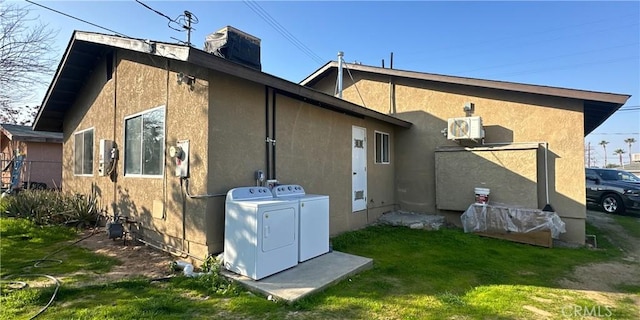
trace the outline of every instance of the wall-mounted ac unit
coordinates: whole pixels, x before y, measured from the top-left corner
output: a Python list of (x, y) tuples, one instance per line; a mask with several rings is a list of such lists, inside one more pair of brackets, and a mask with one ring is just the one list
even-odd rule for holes
[(640, 162), (640, 153), (633, 153), (632, 156), (632, 161), (635, 162)]
[(447, 139), (452, 140), (478, 140), (484, 138), (484, 130), (482, 124), (482, 118), (478, 116), (473, 117), (469, 117), (453, 118), (448, 119), (447, 134)]

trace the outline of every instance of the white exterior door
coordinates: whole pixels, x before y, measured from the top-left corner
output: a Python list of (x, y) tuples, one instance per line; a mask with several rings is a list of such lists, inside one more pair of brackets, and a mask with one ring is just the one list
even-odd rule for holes
[(366, 129), (361, 127), (353, 126), (352, 129), (352, 205), (352, 211), (354, 212), (366, 209), (367, 189), (367, 180), (366, 165), (367, 161), (366, 156)]

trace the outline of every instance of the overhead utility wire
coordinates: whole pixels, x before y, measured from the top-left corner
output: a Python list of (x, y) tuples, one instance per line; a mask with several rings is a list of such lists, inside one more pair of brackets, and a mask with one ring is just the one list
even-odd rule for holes
[(57, 10), (51, 8), (34, 2), (29, 0), (24, 0), (29, 3), (46, 9), (57, 13), (68, 17), (88, 24), (101, 29), (114, 33), (114, 34), (130, 38), (132, 38), (124, 34), (105, 27), (103, 27), (94, 23), (76, 17)]
[(284, 37), (288, 41), (314, 61), (319, 64), (323, 64), (326, 62), (321, 57), (314, 52), (297, 38), (292, 34), (255, 1), (243, 1), (247, 7), (248, 7), (268, 24)]
[[(442, 47), (440, 48), (430, 49), (429, 52), (432, 53), (436, 51), (449, 50), (456, 48), (466, 48), (470, 46), (477, 48), (477, 46), (497, 42), (501, 43), (505, 40), (512, 39), (521, 39), (548, 33), (555, 32), (560, 30), (577, 28), (582, 26), (595, 24), (603, 22), (614, 19), (617, 21), (623, 21), (622, 17), (623, 18), (630, 17), (630, 16), (637, 17), (637, 13), (633, 13), (615, 17), (605, 18), (593, 21), (586, 22), (572, 25), (567, 25), (523, 35), (519, 34), (515, 35), (502, 37), (498, 38), (494, 38), (490, 40), (479, 41), (472, 43), (466, 43)], [(420, 50), (416, 52), (409, 52), (408, 55), (421, 54), (425, 52), (425, 50)], [(587, 31), (583, 32), (591, 34), (591, 31)]]
[(604, 64), (634, 59), (638, 59), (638, 56), (627, 56), (629, 57), (624, 57), (613, 59), (597, 61), (587, 62), (578, 64), (553, 67), (538, 69), (520, 71), (509, 73), (501, 73), (486, 75), (483, 77), (507, 76), (512, 76), (524, 74), (530, 74), (549, 71), (550, 70), (562, 70), (585, 66), (585, 65)]
[(577, 52), (561, 55), (552, 56), (543, 58), (525, 61), (521, 61), (512, 63), (483, 67), (470, 70), (463, 71), (457, 73), (465, 73), (472, 72), (489, 69), (494, 69), (503, 67), (520, 65), (549, 60), (565, 57), (580, 55), (590, 53), (602, 51), (607, 51), (613, 49), (632, 46), (637, 46), (640, 42), (633, 43), (604, 48), (593, 50)]
[(159, 11), (155, 9), (154, 9), (141, 1), (137, 0), (134, 0), (138, 3), (148, 9), (165, 18), (169, 20), (170, 21), (174, 22), (176, 21), (172, 18)]
[(347, 71), (349, 75), (360, 98), (364, 107), (367, 107), (365, 102), (361, 94), (353, 77), (350, 70), (347, 65), (348, 64), (344, 63), (344, 67)]
[[(189, 12), (192, 20), (191, 21), (187, 21), (189, 18), (184, 15), (181, 15), (176, 18), (172, 18), (165, 14), (153, 8), (139, 0), (134, 0), (138, 3), (149, 10), (155, 13), (168, 20), (167, 27), (175, 31), (182, 32), (196, 29), (190, 26), (192, 24), (198, 24), (199, 20), (193, 13)], [(170, 25), (173, 23), (180, 25), (183, 29), (176, 28)], [(187, 13), (185, 10), (185, 14)]]

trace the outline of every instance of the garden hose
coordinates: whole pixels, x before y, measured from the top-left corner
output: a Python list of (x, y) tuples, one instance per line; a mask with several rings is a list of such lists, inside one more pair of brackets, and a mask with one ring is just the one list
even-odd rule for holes
[[(33, 320), (41, 314), (48, 309), (48, 308), (53, 302), (61, 285), (58, 279), (52, 276), (44, 274), (21, 274), (19, 275), (11, 275), (7, 276), (2, 280), (5, 280), (15, 276), (20, 277), (45, 277), (55, 282), (56, 286), (52, 295), (48, 303), (42, 308), (38, 312), (38, 313), (28, 319)], [(17, 289), (22, 289), (28, 286), (27, 285), (26, 282), (20, 281), (7, 281), (7, 283), (16, 283), (23, 284), (23, 286)]]
[[(41, 264), (46, 262), (51, 263), (53, 262), (58, 263), (62, 263), (62, 260), (56, 259), (48, 259), (52, 256), (74, 245), (95, 235), (97, 228), (97, 222), (95, 227), (94, 227), (93, 231), (87, 236), (81, 238), (68, 245), (62, 247), (48, 254), (41, 259), (31, 261), (36, 263), (32, 266), (36, 268), (43, 267)], [(44, 274), (22, 274), (16, 276), (21, 277), (45, 277), (55, 282), (56, 286), (52, 295), (48, 303), (36, 314), (28, 319), (33, 320), (49, 308), (49, 306), (53, 303), (61, 285), (60, 281), (56, 278), (50, 275)], [(5, 280), (17, 275), (7, 275), (3, 280), (3, 282), (15, 284), (20, 284), (21, 286), (17, 288), (19, 290), (27, 287), (27, 283), (22, 281), (7, 281)]]

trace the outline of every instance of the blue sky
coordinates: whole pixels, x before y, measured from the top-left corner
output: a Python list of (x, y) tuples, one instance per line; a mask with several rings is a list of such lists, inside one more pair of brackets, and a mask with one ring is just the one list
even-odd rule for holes
[[(607, 139), (608, 161), (617, 161), (612, 151), (618, 148), (627, 149), (624, 139), (632, 137), (638, 141), (631, 152), (640, 152), (640, 73), (640, 2), (576, 2), (572, 1), (500, 2), (417, 1), (409, 2), (333, 1), (313, 2), (307, 1), (259, 2), (229, 1), (142, 1), (173, 19), (189, 10), (200, 20), (191, 36), (193, 45), (201, 49), (206, 35), (229, 24), (261, 39), (263, 71), (297, 83), (329, 60), (335, 60), (338, 51), (344, 51), (346, 61), (380, 66), (383, 58), (388, 67), (390, 52), (394, 52), (394, 68), (432, 73), (626, 94), (633, 96), (624, 107), (633, 110), (619, 111), (584, 140), (591, 143), (596, 163), (603, 165), (603, 151), (597, 142)], [(167, 28), (168, 20), (133, 1), (33, 1), (132, 37), (171, 42), (186, 40), (186, 34)], [(52, 50), (61, 56), (73, 30), (109, 32), (24, 2), (31, 8), (33, 15), (59, 31), (56, 45)], [(41, 103), (43, 90), (34, 103)], [(271, 17), (269, 23), (263, 17)]]

